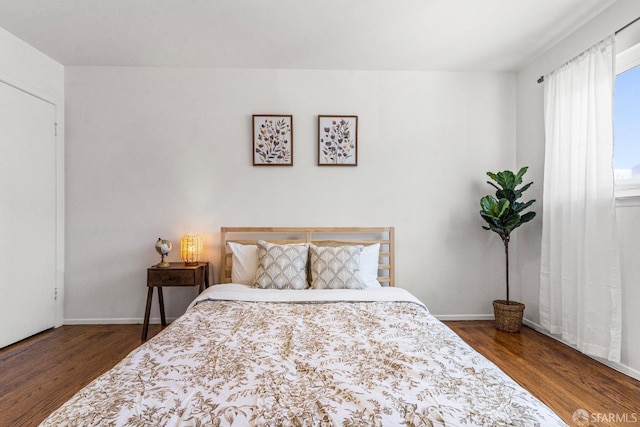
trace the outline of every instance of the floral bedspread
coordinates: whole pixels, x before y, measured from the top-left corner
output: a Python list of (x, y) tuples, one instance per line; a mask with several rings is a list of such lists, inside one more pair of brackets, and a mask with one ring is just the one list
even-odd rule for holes
[(251, 301), (203, 300), (161, 333), (135, 350), (116, 366), (83, 389), (40, 425), (47, 426), (400, 426), (547, 426), (565, 425), (557, 415), (466, 344), (448, 328), (432, 316), (424, 306), (412, 301), (255, 302)]

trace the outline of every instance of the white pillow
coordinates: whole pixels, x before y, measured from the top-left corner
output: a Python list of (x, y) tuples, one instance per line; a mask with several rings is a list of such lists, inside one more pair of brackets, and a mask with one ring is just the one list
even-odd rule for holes
[(245, 245), (231, 242), (227, 242), (232, 252), (232, 266), (231, 277), (232, 283), (244, 284), (247, 285), (253, 285), (256, 271), (259, 263), (258, 250), (257, 245)]
[(360, 255), (360, 272), (363, 284), (363, 288), (372, 288), (381, 287), (381, 284), (377, 281), (378, 273), (380, 243), (376, 243), (368, 246), (364, 246)]

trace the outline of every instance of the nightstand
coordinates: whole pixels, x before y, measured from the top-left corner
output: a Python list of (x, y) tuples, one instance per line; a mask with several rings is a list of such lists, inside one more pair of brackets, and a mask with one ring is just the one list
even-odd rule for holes
[(154, 266), (147, 269), (147, 283), (148, 289), (144, 321), (142, 333), (142, 341), (147, 340), (147, 335), (149, 323), (149, 318), (153, 295), (154, 288), (158, 289), (159, 306), (162, 326), (167, 326), (165, 314), (162, 288), (166, 286), (199, 286), (199, 292), (202, 292), (205, 288), (209, 286), (209, 262), (201, 262), (193, 266), (186, 265), (182, 262), (172, 262), (169, 267), (162, 268)]

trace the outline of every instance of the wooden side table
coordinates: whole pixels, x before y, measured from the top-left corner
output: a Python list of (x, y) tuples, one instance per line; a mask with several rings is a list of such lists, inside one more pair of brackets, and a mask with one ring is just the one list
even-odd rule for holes
[(162, 326), (167, 326), (165, 314), (162, 288), (166, 286), (199, 286), (199, 292), (202, 292), (205, 288), (209, 286), (209, 262), (201, 262), (193, 266), (186, 265), (182, 262), (172, 262), (169, 267), (162, 268), (154, 266), (147, 269), (147, 283), (148, 289), (144, 321), (142, 333), (142, 341), (146, 341), (148, 331), (150, 310), (152, 302), (154, 288), (158, 289), (159, 306)]

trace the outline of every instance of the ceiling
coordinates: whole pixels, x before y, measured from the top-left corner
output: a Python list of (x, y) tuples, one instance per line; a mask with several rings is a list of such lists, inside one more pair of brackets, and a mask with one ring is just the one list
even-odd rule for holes
[(0, 26), (61, 63), (72, 66), (124, 66), (313, 69), (488, 71), (517, 71), (537, 55), (615, 1), (610, 0), (0, 0)]

